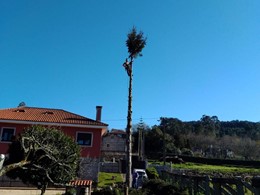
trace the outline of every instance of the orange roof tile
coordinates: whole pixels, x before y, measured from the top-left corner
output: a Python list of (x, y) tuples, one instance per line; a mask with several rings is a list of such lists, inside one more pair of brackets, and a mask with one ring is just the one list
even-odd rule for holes
[(74, 180), (76, 181), (71, 181), (70, 180), (69, 185), (74, 186), (91, 186), (92, 182), (92, 180)]
[(107, 124), (94, 120), (75, 114), (61, 109), (40, 108), (32, 107), (17, 107), (19, 108), (0, 109), (0, 121), (19, 121), (27, 123), (25, 122), (53, 123), (57, 123), (67, 125), (84, 125), (103, 126), (108, 126)]
[(111, 134), (125, 134), (127, 133), (123, 130), (117, 129), (112, 129), (110, 133)]

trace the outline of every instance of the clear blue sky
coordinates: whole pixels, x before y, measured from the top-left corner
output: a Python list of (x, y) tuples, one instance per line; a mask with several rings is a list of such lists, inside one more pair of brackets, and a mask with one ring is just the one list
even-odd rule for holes
[(145, 0), (126, 0), (122, 1), (104, 0), (46, 0), (42, 1), (28, 0), (0, 1), (0, 71), (1, 75), (0, 96), (0, 109), (16, 107), (23, 100), (28, 106), (64, 109), (94, 119), (97, 105), (103, 106), (102, 121), (109, 124), (109, 128), (125, 129), (126, 124), (128, 89), (128, 77), (122, 65), (128, 55), (125, 43), (127, 34), (133, 26), (143, 31), (147, 38), (147, 45), (143, 51), (143, 57), (136, 59), (134, 63), (133, 98), (133, 124), (138, 123), (141, 117), (147, 125), (155, 125), (160, 117), (171, 117), (178, 118), (183, 121), (198, 120), (205, 114), (211, 116), (216, 115), (221, 121), (238, 120), (260, 121), (260, 23), (259, 0)]

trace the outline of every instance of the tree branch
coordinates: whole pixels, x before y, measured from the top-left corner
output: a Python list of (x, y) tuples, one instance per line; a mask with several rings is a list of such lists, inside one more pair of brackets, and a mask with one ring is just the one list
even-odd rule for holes
[(23, 160), (23, 161), (16, 163), (11, 164), (3, 167), (0, 171), (0, 176), (2, 176), (7, 173), (7, 172), (20, 167), (20, 168), (28, 164), (30, 164), (30, 161), (27, 161)]

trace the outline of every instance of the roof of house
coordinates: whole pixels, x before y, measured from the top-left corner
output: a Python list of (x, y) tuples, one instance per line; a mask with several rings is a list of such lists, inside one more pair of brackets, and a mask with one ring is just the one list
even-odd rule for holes
[(27, 123), (48, 123), (52, 124), (55, 123), (67, 125), (79, 125), (108, 126), (107, 124), (94, 120), (75, 114), (61, 109), (42, 108), (32, 107), (16, 107), (18, 108), (0, 109), (0, 121), (4, 121), (9, 122), (16, 121)]
[(92, 184), (92, 180), (72, 180), (74, 181), (70, 181), (69, 184), (69, 185), (77, 187), (78, 186), (91, 186)]
[(116, 129), (112, 129), (109, 133), (109, 131), (107, 132), (103, 135), (104, 137), (111, 136), (125, 137), (126, 136), (126, 132), (123, 130)]
[(125, 134), (127, 133), (123, 130), (116, 129), (112, 129), (110, 133), (111, 134)]

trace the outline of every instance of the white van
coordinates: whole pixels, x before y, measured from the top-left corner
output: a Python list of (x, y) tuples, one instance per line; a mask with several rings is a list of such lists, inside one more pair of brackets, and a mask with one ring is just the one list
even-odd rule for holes
[(148, 178), (148, 177), (146, 173), (145, 169), (133, 169), (133, 184), (132, 182), (133, 188), (142, 188), (142, 187), (144, 180), (147, 180)]
[(147, 179), (148, 179), (148, 177), (146, 173), (145, 169), (133, 169), (133, 173), (137, 173), (138, 174), (138, 178)]

